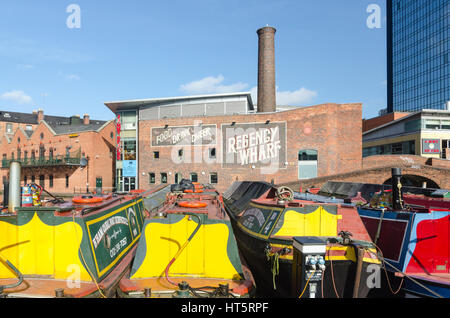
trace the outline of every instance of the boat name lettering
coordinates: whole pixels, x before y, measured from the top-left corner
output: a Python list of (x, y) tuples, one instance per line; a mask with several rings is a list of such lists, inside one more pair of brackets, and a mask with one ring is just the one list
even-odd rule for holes
[(119, 241), (115, 246), (111, 248), (110, 253), (110, 257), (113, 258), (121, 249), (127, 245), (127, 238), (125, 237), (120, 241)]
[(119, 216), (115, 216), (106, 220), (102, 225), (95, 235), (92, 241), (95, 249), (96, 249), (105, 234), (111, 227), (115, 225), (120, 224), (128, 225), (128, 221), (127, 218)]
[(262, 226), (264, 224), (265, 220), (264, 216), (261, 210), (260, 210), (256, 208), (254, 208), (247, 210), (245, 213), (245, 217), (249, 217), (253, 216), (256, 217), (257, 220), (259, 224), (259, 226)]

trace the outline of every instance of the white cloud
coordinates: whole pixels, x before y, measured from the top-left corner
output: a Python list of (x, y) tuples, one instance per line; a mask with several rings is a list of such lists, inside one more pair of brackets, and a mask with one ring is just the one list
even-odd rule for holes
[(80, 80), (80, 76), (79, 76), (75, 74), (70, 74), (66, 76), (66, 79), (71, 80)]
[(29, 70), (34, 69), (34, 66), (30, 64), (18, 64), (17, 67), (18, 70), (25, 71)]
[[(317, 97), (318, 93), (315, 91), (307, 89), (303, 87), (297, 90), (293, 91), (279, 91), (277, 86), (276, 89), (276, 97), (277, 105), (294, 106), (298, 106), (310, 103)], [(254, 103), (257, 104), (257, 87), (252, 87), (251, 92), (252, 98)]]
[(19, 90), (13, 90), (15, 91), (6, 92), (0, 96), (1, 99), (7, 100), (15, 102), (19, 104), (28, 104), (32, 102), (32, 98), (24, 93), (23, 91)]
[(206, 77), (202, 79), (185, 84), (180, 86), (180, 90), (190, 94), (226, 93), (235, 92), (239, 92), (245, 90), (248, 86), (248, 84), (240, 82), (235, 83), (228, 85), (222, 84), (224, 80), (223, 74), (215, 77), (214, 76)]

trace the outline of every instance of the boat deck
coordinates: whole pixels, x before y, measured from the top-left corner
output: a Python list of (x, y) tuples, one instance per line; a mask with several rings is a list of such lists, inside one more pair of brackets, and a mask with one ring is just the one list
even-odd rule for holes
[[(132, 293), (136, 291), (142, 291), (149, 287), (152, 293), (152, 297), (158, 298), (171, 297), (179, 289), (176, 285), (170, 284), (163, 276), (158, 278), (128, 279), (122, 279), (120, 286), (121, 291), (127, 293)], [(230, 292), (237, 295), (247, 295), (251, 290), (253, 284), (249, 281), (239, 281), (220, 279), (203, 278), (181, 277), (171, 277), (170, 280), (177, 284), (184, 282), (188, 282), (190, 287), (196, 289), (202, 289), (205, 287), (211, 287), (215, 288), (222, 284), (228, 284)], [(212, 290), (204, 289), (210, 291)]]
[[(189, 213), (204, 214), (208, 216), (208, 219), (225, 220), (230, 220), (224, 209), (219, 197), (216, 192), (210, 191), (209, 193), (205, 191), (205, 193), (197, 194), (188, 194), (184, 193), (182, 197), (170, 200), (166, 203), (162, 209), (157, 212), (165, 212), (171, 214), (178, 214)], [(185, 201), (199, 201), (207, 203), (207, 206), (203, 208), (187, 208), (177, 205), (177, 203)]]
[[(64, 280), (60, 280), (37, 278), (25, 278), (22, 284), (16, 288), (3, 290), (8, 297), (17, 298), (55, 298), (55, 290), (60, 289), (64, 289), (64, 294), (70, 297), (79, 297), (84, 294), (89, 294), (98, 289), (94, 283), (84, 282), (77, 283), (77, 287), (72, 287), (68, 281)], [(6, 285), (15, 283), (18, 279), (0, 279), (0, 285)]]

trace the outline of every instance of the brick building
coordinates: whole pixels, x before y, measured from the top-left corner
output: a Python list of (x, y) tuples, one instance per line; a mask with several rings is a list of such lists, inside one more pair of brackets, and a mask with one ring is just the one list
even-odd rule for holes
[[(21, 162), (21, 172), (22, 184), (33, 182), (40, 184), (49, 192), (59, 194), (72, 194), (76, 192), (86, 192), (88, 187), (91, 192), (97, 187), (107, 190), (112, 190), (114, 186), (114, 178), (115, 128), (114, 121), (107, 121), (91, 120), (87, 114), (82, 118), (78, 116), (66, 117), (44, 116), (41, 110), (36, 114), (28, 114), (3, 111), (1, 115), (8, 114), (7, 119), (1, 122), (1, 127), (11, 124), (15, 129), (14, 133), (6, 133), (4, 129), (0, 139), (0, 154), (2, 158), (0, 173), (3, 180), (8, 177), (10, 162), (13, 160)], [(34, 122), (35, 118), (39, 122)]]
[(341, 173), (361, 168), (362, 156), (362, 104), (327, 104), (310, 107), (279, 107), (276, 102), (275, 63), (275, 28), (268, 26), (257, 30), (258, 40), (258, 106), (254, 106), (250, 92), (234, 93), (108, 102), (104, 103), (117, 117), (116, 166), (117, 188), (126, 191), (137, 188), (146, 189), (160, 183), (177, 183), (183, 179), (213, 184), (219, 191), (224, 191), (236, 180), (262, 180), (280, 183)]
[[(408, 154), (432, 158), (450, 159), (450, 107), (446, 110), (424, 109), (425, 110), (409, 113), (402, 113), (401, 116), (393, 117), (397, 113), (390, 114), (381, 118), (377, 117), (370, 120), (372, 124), (379, 123), (368, 130), (363, 132), (363, 156), (366, 157), (376, 155), (403, 155)], [(387, 117), (392, 120), (386, 120)]]
[(362, 104), (326, 104), (302, 108), (294, 107), (272, 112), (256, 112), (249, 92), (229, 94), (210, 95), (109, 102), (104, 104), (116, 114), (118, 123), (117, 184), (118, 188), (126, 191), (137, 188), (146, 189), (160, 183), (177, 183), (183, 178), (214, 185), (222, 192), (235, 180), (262, 180), (282, 183), (347, 172), (361, 168), (362, 158)]

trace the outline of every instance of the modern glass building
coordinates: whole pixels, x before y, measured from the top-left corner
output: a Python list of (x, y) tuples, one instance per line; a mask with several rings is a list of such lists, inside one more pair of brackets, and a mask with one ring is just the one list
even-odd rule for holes
[(423, 109), (446, 109), (446, 101), (450, 101), (450, 44), (449, 40), (450, 24), (450, 0), (387, 0), (387, 60), (388, 68), (387, 72), (388, 82), (388, 112), (402, 112), (419, 111)]

